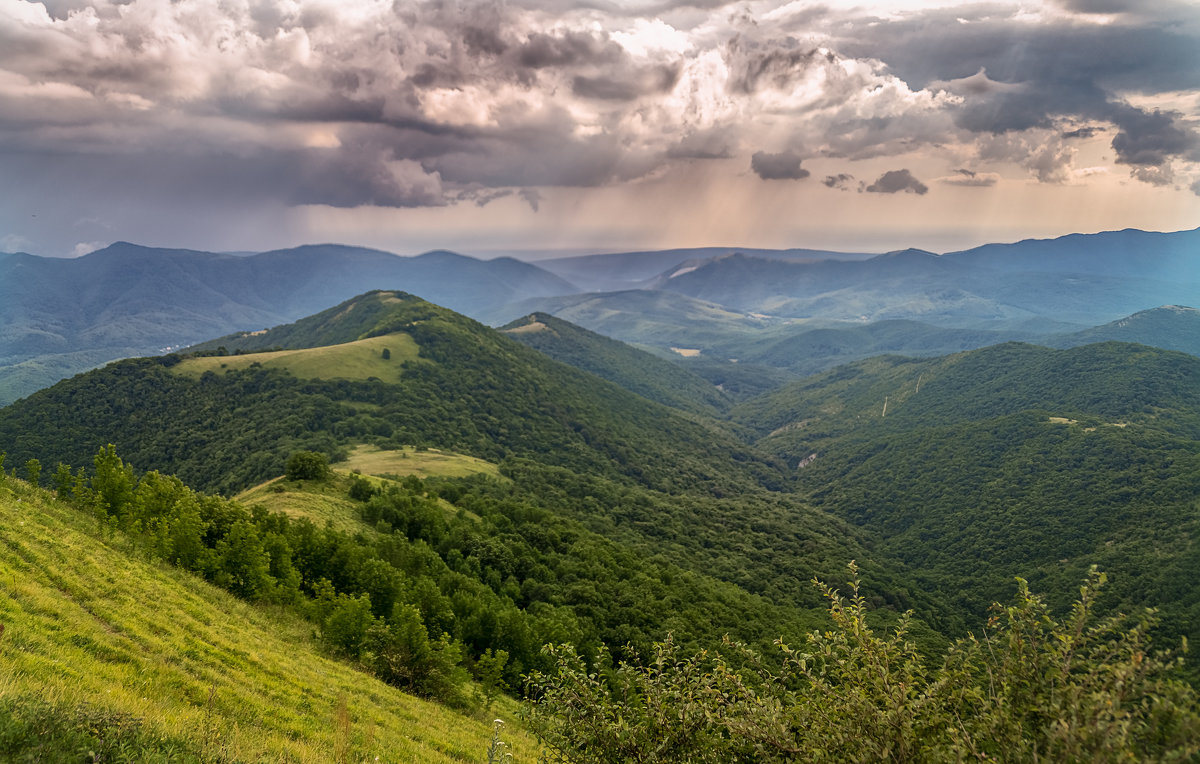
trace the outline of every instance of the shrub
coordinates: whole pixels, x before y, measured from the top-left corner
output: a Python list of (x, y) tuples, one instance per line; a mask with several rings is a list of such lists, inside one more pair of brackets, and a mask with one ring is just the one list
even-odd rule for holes
[(557, 672), (531, 676), (531, 692), (537, 699), (528, 711), (531, 726), (556, 762), (901, 762), (985, 761), (1050, 762), (1183, 761), (1200, 754), (1200, 711), (1195, 690), (1173, 678), (1180, 657), (1150, 650), (1148, 634), (1155, 615), (1095, 617), (1094, 599), (1106, 579), (1093, 570), (1069, 614), (1059, 622), (1021, 580), (1014, 604), (995, 607), (983, 633), (956, 643), (938, 663), (926, 659), (906, 637), (907, 616), (891, 635), (872, 631), (853, 565), (849, 600), (822, 584), (834, 629), (809, 634), (800, 650), (779, 642), (783, 667), (772, 669), (747, 648), (729, 643), (718, 653), (682, 656), (670, 639), (658, 645), (650, 665), (623, 664), (612, 670), (589, 670), (571, 648), (553, 648)]
[(299, 451), (291, 454), (287, 460), (285, 470), (285, 476), (290, 480), (324, 480), (330, 473), (328, 458), (324, 453), (309, 451)]

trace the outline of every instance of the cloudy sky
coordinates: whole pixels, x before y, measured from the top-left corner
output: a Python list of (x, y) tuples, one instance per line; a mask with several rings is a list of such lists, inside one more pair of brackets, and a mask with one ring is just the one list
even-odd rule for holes
[(1200, 226), (1200, 3), (1157, 0), (934, 1), (672, 0), (0, 0), (0, 250), (60, 256), (82, 253), (116, 240), (204, 249), (254, 250), (331, 240), (411, 254), (438, 247), (479, 254), (731, 245), (880, 251), (915, 245), (942, 252), (979, 243), (1130, 227), (1172, 231)]

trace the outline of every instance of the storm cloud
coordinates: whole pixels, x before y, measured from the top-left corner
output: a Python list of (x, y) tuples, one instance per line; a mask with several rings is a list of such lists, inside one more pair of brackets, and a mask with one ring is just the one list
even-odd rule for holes
[(920, 181), (907, 169), (884, 172), (876, 181), (865, 188), (866, 192), (892, 194), (902, 192), (913, 193), (921, 196), (928, 192), (928, 187)]
[(762, 180), (797, 180), (807, 178), (812, 173), (801, 167), (801, 157), (793, 152), (786, 152), (773, 154), (760, 151), (753, 154), (751, 160), (751, 168)]
[[(702, 166), (714, 185), (749, 168), (762, 180), (801, 180), (818, 171), (829, 189), (925, 194), (929, 188), (915, 177), (937, 178), (938, 189), (994, 186), (1002, 174), (1060, 186), (1102, 177), (1075, 163), (1106, 151), (1105, 163), (1140, 183), (1186, 190), (1200, 181), (1200, 9), (1186, 3), (1121, 0), (1056, 0), (1036, 12), (1009, 0), (969, 5), (927, 2), (901, 14), (772, 0), (628, 5), (599, 0), (466, 0), (458, 3), (376, 0), (249, 0), (241, 2), (130, 0), (0, 0), (0, 174), (33, 180), (21, 192), (44, 190), (43, 209), (70, 203), (72, 219), (90, 219), (91, 193), (132, 205), (146, 199), (294, 207), (414, 209), (524, 202), (543, 210), (559, 189), (598, 189), (666, 178)], [(0, 203), (0, 240), (38, 241), (28, 219), (5, 216)]]

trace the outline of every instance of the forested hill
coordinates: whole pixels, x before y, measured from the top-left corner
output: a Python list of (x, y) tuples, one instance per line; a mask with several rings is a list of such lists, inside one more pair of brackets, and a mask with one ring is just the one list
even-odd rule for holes
[[(405, 445), (428, 444), (495, 460), (518, 456), (659, 489), (730, 493), (758, 486), (778, 487), (784, 481), (780, 466), (733, 439), (664, 407), (555, 361), (463, 316), (401, 292), (371, 292), (292, 325), (216, 341), (230, 352), (266, 348), (310, 348), (309, 352), (289, 357), (236, 355), (220, 361), (173, 356), (119, 362), (44, 390), (0, 414), (0, 436), (12, 455), (85, 463), (98, 443), (113, 442), (137, 464), (176, 473), (196, 487), (234, 491), (279, 473), (288, 452), (302, 446), (335, 453), (341, 443), (366, 440)], [(392, 334), (391, 348), (368, 340)], [(351, 361), (353, 352), (369, 354), (367, 360)]]
[(729, 409), (731, 401), (716, 386), (678, 364), (670, 362), (621, 342), (597, 334), (540, 311), (518, 319), (500, 328), (510, 337), (555, 359), (599, 376), (647, 398), (683, 410), (715, 416)]
[(962, 622), (909, 584), (901, 571), (869, 550), (871, 537), (783, 492), (791, 479), (783, 463), (734, 438), (727, 425), (657, 404), (604, 380), (561, 363), (469, 319), (404, 293), (373, 291), (307, 320), (259, 334), (223, 338), (224, 352), (264, 348), (263, 352), (127, 360), (62, 382), (0, 411), (0, 441), (15, 464), (35, 457), (46, 464), (88, 465), (100, 445), (111, 442), (137, 469), (174, 473), (197, 488), (231, 493), (282, 473), (288, 455), (301, 449), (325, 452), (334, 462), (354, 446), (438, 448), (492, 461), (536, 507), (566, 517), (635, 551), (736, 586), (783, 607), (821, 608), (810, 582), (814, 576), (835, 577), (850, 558), (861, 561), (876, 601), (899, 608), (914, 606), (947, 624)]
[(1024, 576), (1065, 603), (1089, 565), (1098, 563), (1113, 578), (1111, 605), (1129, 610), (1153, 605), (1162, 608), (1166, 634), (1200, 639), (1200, 584), (1193, 574), (1200, 562), (1200, 363), (1196, 357), (1132, 344), (1111, 342), (1060, 350), (1011, 343), (934, 360), (876, 358), (843, 367), (791, 385), (734, 409), (733, 418), (760, 431), (759, 445), (799, 466), (800, 489), (825, 510), (883, 535), (880, 550), (921, 571), (930, 585), (977, 613), (1002, 596), (1014, 576)]

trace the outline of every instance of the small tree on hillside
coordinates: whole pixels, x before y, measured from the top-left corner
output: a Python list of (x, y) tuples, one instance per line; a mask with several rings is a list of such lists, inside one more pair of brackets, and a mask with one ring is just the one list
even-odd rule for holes
[(328, 460), (325, 454), (319, 452), (305, 451), (298, 451), (290, 455), (286, 463), (285, 476), (290, 480), (322, 480), (329, 476), (330, 470)]

